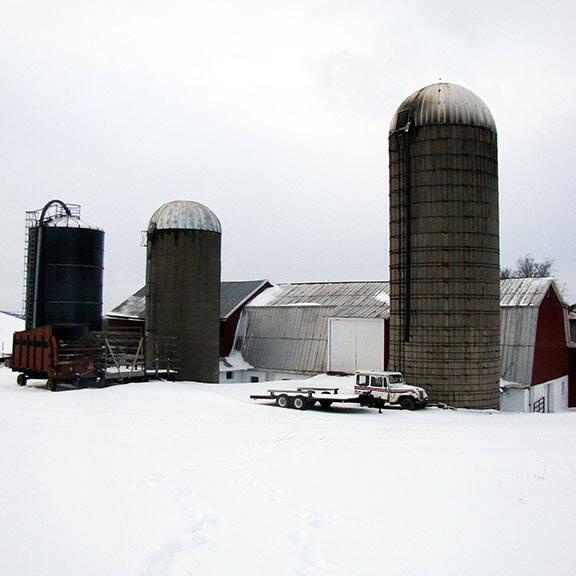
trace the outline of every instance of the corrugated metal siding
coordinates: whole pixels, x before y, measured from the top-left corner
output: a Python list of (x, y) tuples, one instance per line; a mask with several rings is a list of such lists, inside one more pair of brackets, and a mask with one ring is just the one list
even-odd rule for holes
[(501, 312), (501, 376), (506, 380), (520, 383), (531, 384), (535, 344), (539, 307), (502, 307)]
[(310, 372), (324, 372), (326, 368), (327, 330), (327, 318), (334, 312), (332, 307), (315, 306), (295, 307), (247, 307), (244, 311), (243, 327), (239, 329), (242, 355), (249, 364), (264, 370)]

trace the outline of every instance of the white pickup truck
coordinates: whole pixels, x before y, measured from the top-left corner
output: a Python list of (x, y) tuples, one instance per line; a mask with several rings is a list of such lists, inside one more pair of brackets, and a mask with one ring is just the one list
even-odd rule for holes
[(396, 372), (358, 371), (355, 376), (355, 383), (354, 390), (359, 396), (361, 405), (377, 407), (384, 406), (399, 406), (403, 409), (412, 410), (419, 408), (424, 408), (428, 402), (428, 397), (426, 392), (423, 388), (412, 386), (406, 384), (401, 373)]

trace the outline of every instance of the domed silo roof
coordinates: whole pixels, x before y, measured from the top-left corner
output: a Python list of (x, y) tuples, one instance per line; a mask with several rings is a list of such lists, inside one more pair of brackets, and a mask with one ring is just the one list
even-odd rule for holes
[(496, 126), (492, 115), (488, 107), (479, 97), (469, 90), (459, 85), (447, 83), (436, 83), (420, 89), (404, 100), (397, 110), (393, 117), (390, 128), (390, 132), (403, 128), (409, 120), (414, 126), (435, 125), (440, 124), (444, 125), (457, 124), (482, 127), (496, 132)]
[(199, 230), (215, 232), (221, 234), (221, 225), (219, 220), (215, 214), (208, 208), (202, 204), (194, 201), (181, 200), (169, 202), (158, 208), (151, 218), (148, 227), (148, 232), (153, 232), (162, 229), (187, 230)]

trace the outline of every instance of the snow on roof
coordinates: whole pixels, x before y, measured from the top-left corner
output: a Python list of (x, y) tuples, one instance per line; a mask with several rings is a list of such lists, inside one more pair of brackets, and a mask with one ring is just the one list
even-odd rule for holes
[(25, 329), (25, 321), (21, 318), (13, 314), (4, 312), (0, 312), (0, 357), (7, 354), (11, 354), (13, 337), (14, 332), (20, 331)]

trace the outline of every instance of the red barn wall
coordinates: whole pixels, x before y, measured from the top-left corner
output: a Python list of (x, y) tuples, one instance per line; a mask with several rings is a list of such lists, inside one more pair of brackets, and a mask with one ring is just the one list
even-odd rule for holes
[(550, 287), (540, 306), (537, 325), (532, 378), (532, 384), (538, 384), (568, 375), (569, 362), (566, 338), (566, 331), (563, 305), (558, 298), (554, 289)]
[(568, 348), (569, 356), (569, 378), (568, 401), (568, 407), (576, 407), (576, 348)]

